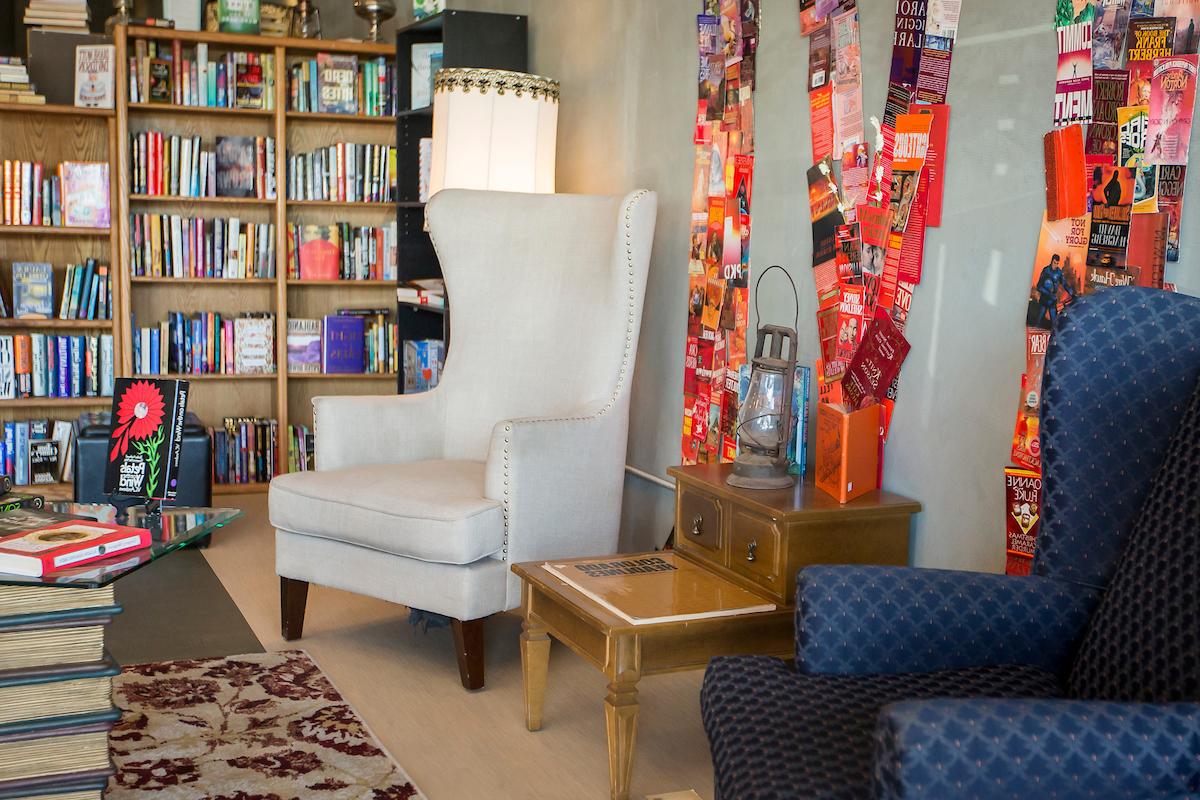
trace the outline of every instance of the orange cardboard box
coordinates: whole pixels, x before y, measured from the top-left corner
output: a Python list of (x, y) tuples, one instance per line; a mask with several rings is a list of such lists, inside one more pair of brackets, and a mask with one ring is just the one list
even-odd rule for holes
[(847, 412), (834, 405), (819, 403), (816, 434), (815, 485), (843, 504), (877, 488), (880, 428), (879, 423), (880, 405), (874, 404), (853, 412)]

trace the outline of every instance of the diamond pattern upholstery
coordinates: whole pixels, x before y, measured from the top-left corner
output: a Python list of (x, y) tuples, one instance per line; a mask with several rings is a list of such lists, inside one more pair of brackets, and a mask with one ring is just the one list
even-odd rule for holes
[(1059, 317), (1047, 362), (1042, 406), (1044, 511), (1033, 577), (876, 567), (813, 567), (801, 571), (797, 586), (796, 667), (761, 656), (713, 659), (705, 676), (701, 702), (720, 798), (742, 800), (785, 798), (1200, 798), (1200, 459), (1200, 343), (1200, 299), (1153, 290), (1122, 287), (1081, 298)]

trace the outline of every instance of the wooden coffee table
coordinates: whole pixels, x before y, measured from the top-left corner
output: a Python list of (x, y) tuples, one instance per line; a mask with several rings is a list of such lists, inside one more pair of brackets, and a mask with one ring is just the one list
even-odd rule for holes
[[(637, 685), (642, 676), (704, 668), (711, 657), (724, 655), (761, 654), (791, 657), (793, 649), (793, 608), (785, 607), (771, 611), (705, 619), (634, 625), (553, 575), (541, 561), (513, 565), (512, 570), (523, 579), (524, 626), (521, 641), (526, 726), (531, 731), (540, 730), (550, 650), (551, 635), (603, 672), (609, 679), (605, 705), (611, 796), (614, 800), (628, 799), (638, 718)], [(673, 603), (665, 603), (660, 613), (666, 617), (688, 604), (686, 596)], [(675, 551), (674, 558), (687, 559), (685, 554)]]

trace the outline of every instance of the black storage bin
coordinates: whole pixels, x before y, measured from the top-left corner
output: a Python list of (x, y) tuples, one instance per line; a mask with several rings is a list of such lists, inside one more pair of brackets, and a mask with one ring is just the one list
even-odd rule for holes
[[(211, 506), (212, 494), (211, 467), (211, 440), (207, 430), (190, 411), (186, 417), (177, 480), (177, 498), (170, 504), (174, 506), (205, 507)], [(110, 425), (94, 424), (84, 427), (79, 433), (75, 449), (74, 472), (74, 498), (75, 502), (94, 503), (109, 502), (103, 490), (107, 451), (110, 429)]]

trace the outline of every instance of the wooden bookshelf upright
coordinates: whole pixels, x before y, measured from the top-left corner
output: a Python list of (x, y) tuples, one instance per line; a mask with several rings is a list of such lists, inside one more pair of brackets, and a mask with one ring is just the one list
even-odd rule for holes
[[(0, 104), (0, 160), (41, 161), (49, 171), (63, 161), (98, 161), (110, 163), (110, 206), (113, 224), (111, 228), (94, 228), (0, 225), (0, 278), (12, 313), (12, 262), (17, 261), (49, 262), (53, 265), (55, 310), (61, 298), (68, 263), (83, 263), (89, 256), (110, 267), (110, 276), (119, 271), (116, 184), (113, 172), (118, 146), (116, 114), (113, 110), (76, 108), (72, 106), (12, 104)], [(0, 334), (33, 333), (84, 335), (111, 333), (114, 337), (115, 374), (120, 376), (124, 326), (121, 314), (125, 300), (118, 280), (112, 280), (113, 312), (111, 320), (56, 320), (0, 319)], [(112, 399), (107, 397), (50, 398), (32, 397), (0, 400), (0, 421), (37, 418), (72, 420), (82, 412), (106, 410)], [(69, 482), (28, 488), (52, 499), (69, 499), (73, 491)]]
[[(270, 37), (122, 26), (114, 32), (117, 68), (116, 150), (114, 220), (120, 220), (119, 250), (122, 320), (136, 319), (138, 326), (157, 324), (170, 311), (217, 311), (231, 315), (247, 311), (272, 311), (275, 315), (276, 375), (180, 375), (195, 382), (188, 406), (208, 425), (218, 427), (223, 417), (273, 417), (278, 420), (280, 469), (288, 468), (288, 424), (312, 425), (311, 401), (314, 396), (334, 394), (394, 394), (396, 374), (331, 375), (287, 373), (286, 336), (288, 317), (318, 318), (344, 307), (394, 308), (396, 282), (379, 280), (300, 281), (286, 277), (287, 223), (327, 224), (344, 221), (356, 225), (386, 225), (395, 219), (396, 203), (346, 203), (323, 201), (290, 201), (286, 199), (287, 154), (305, 152), (340, 141), (367, 144), (395, 144), (396, 117), (293, 112), (287, 109), (287, 66), (295, 60), (321, 52), (393, 60), (396, 49), (390, 44)], [(275, 140), (276, 199), (268, 200), (148, 197), (130, 194), (130, 135), (149, 130), (201, 137), (205, 147), (211, 147), (217, 135), (272, 136)], [(275, 277), (246, 279), (139, 277), (132, 276), (129, 231), (129, 213), (172, 213), (201, 217), (235, 216), (249, 223), (274, 222), (276, 230)], [(273, 110), (254, 110), (134, 103), (128, 101), (129, 59), (137, 39), (155, 40), (168, 46), (178, 40), (186, 51), (205, 42), (212, 60), (226, 52), (249, 51), (274, 55), (276, 70)], [(263, 491), (267, 484), (217, 485), (215, 494)], [(121, 361), (127, 374), (133, 369), (132, 342), (126, 336)]]

